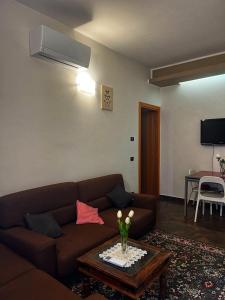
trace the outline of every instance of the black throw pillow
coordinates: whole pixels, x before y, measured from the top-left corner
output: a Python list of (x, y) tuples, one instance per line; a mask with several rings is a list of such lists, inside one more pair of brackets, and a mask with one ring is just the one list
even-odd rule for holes
[(62, 234), (63, 236), (63, 232), (62, 230), (56, 221), (51, 214), (46, 213), (40, 214), (31, 214), (27, 213), (24, 217), (27, 224), (28, 228), (34, 231), (45, 235), (52, 238), (56, 238), (61, 236)]
[(111, 201), (114, 207), (121, 209), (126, 208), (130, 204), (133, 199), (132, 195), (124, 190), (124, 188), (120, 185), (118, 185), (114, 187), (114, 188), (111, 192), (107, 194), (107, 197), (110, 198)]

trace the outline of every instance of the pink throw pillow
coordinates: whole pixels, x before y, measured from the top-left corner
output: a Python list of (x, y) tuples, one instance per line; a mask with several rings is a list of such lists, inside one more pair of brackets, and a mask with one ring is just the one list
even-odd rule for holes
[(91, 223), (104, 224), (104, 222), (102, 218), (98, 215), (98, 208), (94, 208), (84, 203), (77, 200), (76, 204), (77, 208), (77, 219), (76, 224), (82, 224)]

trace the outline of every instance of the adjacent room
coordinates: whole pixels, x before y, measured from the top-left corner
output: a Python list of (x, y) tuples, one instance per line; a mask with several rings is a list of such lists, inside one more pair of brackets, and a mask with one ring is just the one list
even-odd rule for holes
[(0, 0), (0, 9), (0, 141), (0, 300), (98, 300), (149, 299), (154, 300), (225, 299), (225, 2), (220, 0), (138, 0)]

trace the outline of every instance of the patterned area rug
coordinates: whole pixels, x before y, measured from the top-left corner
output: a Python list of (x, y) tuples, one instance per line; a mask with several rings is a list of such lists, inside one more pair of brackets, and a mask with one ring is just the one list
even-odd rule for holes
[[(145, 236), (142, 240), (148, 244), (152, 244), (171, 251), (173, 255), (170, 263), (168, 275), (168, 282), (167, 299), (183, 299), (187, 300), (192, 299), (204, 299), (208, 300), (213, 299), (225, 299), (225, 250), (209, 246), (203, 243), (183, 238), (170, 234), (159, 231), (155, 231)], [(82, 296), (81, 291), (81, 282), (89, 280), (91, 291), (100, 293), (110, 300), (115, 300), (128, 299), (117, 292), (106, 286), (100, 282), (92, 279), (88, 279), (84, 276), (78, 278), (74, 277), (70, 277), (66, 283), (73, 291), (73, 292)], [(159, 286), (157, 282), (150, 288), (146, 290), (144, 295), (139, 299), (157, 300), (159, 293)]]

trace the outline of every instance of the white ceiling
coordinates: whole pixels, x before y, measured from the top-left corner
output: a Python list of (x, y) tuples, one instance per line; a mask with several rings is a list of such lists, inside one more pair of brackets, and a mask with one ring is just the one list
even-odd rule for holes
[(83, 34), (118, 52), (130, 57), (151, 67), (161, 66), (218, 52), (225, 51), (225, 0), (16, 0), (19, 2), (29, 6), (66, 24)]

